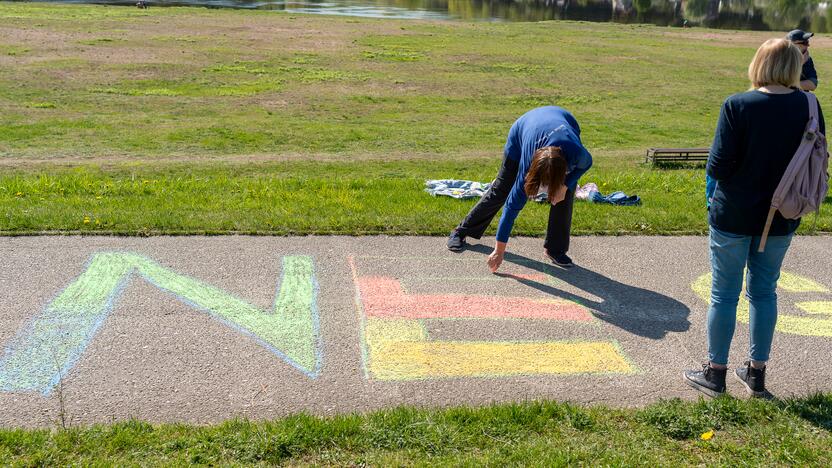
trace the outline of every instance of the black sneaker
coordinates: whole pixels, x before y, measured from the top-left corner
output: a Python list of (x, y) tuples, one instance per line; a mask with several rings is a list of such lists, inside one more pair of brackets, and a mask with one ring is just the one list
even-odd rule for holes
[(750, 361), (746, 361), (741, 368), (735, 369), (734, 375), (746, 388), (747, 392), (753, 397), (768, 399), (774, 398), (772, 394), (765, 389), (765, 368), (759, 369), (753, 368), (750, 363)]
[(726, 389), (725, 381), (727, 373), (727, 369), (717, 369), (710, 367), (709, 363), (704, 363), (702, 371), (690, 370), (683, 372), (684, 381), (694, 388), (712, 397), (717, 397), (725, 393)]
[(450, 234), (447, 241), (447, 247), (450, 251), (457, 252), (462, 251), (466, 243), (464, 236), (460, 236), (457, 230), (455, 228)]
[(556, 265), (565, 268), (571, 268), (574, 264), (569, 256), (564, 253), (553, 255), (549, 254), (547, 250), (545, 253), (546, 257), (550, 260)]

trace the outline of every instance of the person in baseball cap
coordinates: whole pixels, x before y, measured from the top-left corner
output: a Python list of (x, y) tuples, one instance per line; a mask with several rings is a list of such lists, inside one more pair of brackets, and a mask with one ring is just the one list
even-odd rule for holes
[(800, 79), (800, 86), (805, 91), (813, 91), (817, 88), (818, 82), (817, 73), (814, 66), (813, 60), (810, 56), (808, 51), (809, 45), (809, 39), (815, 34), (798, 29), (790, 31), (787, 35), (786, 38), (796, 45), (797, 45), (803, 55), (804, 62)]

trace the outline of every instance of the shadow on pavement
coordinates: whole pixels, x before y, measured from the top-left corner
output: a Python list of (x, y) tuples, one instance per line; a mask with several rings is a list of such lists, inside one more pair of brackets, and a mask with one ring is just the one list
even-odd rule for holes
[[(690, 325), (688, 318), (690, 310), (686, 305), (672, 298), (653, 291), (624, 284), (598, 273), (576, 265), (568, 269), (564, 269), (506, 251), (504, 260), (547, 274), (599, 298), (597, 301), (585, 298), (549, 285), (525, 278), (496, 273), (501, 276), (514, 278), (515, 280), (552, 296), (580, 303), (590, 309), (594, 316), (633, 334), (652, 339), (663, 339), (668, 332), (683, 332), (688, 330)], [(480, 244), (467, 245), (465, 249), (489, 255), (493, 249)]]

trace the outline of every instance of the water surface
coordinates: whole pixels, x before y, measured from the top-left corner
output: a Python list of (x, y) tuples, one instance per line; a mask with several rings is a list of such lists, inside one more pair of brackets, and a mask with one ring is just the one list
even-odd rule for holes
[[(819, 32), (832, 31), (832, 11), (826, 3), (815, 0), (492, 0), (311, 0), (303, 1), (259, 0), (145, 0), (150, 7), (165, 6), (186, 6), (277, 10), (303, 14), (322, 14), (379, 18), (484, 21), (520, 21), (575, 20), (599, 22), (644, 23), (648, 24), (762, 30), (787, 30), (798, 28)], [(137, 0), (56, 0), (62, 3), (88, 3), (122, 5), (134, 5)]]

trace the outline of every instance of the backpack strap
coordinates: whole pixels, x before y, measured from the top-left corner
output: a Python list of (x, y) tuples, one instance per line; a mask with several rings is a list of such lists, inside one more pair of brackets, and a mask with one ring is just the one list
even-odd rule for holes
[(765, 225), (758, 248), (758, 252), (760, 253), (764, 252), (767, 240), (768, 234), (770, 230), (771, 225), (773, 221), (774, 214), (776, 213), (777, 209), (776, 207), (772, 206), (769, 211)]
[[(818, 113), (818, 102), (817, 98), (813, 93), (809, 92), (804, 92), (807, 96), (809, 103), (810, 119), (814, 119), (816, 123), (816, 133), (823, 136), (823, 143), (824, 147), (826, 146), (825, 135), (822, 134), (820, 128), (820, 122)], [(819, 204), (816, 211), (811, 232), (815, 232), (817, 220), (822, 204)]]
[(819, 121), (818, 108), (818, 104), (817, 97), (813, 93), (804, 91), (808, 101), (809, 109), (809, 115), (810, 119), (814, 119), (817, 124), (818, 128), (820, 124)]

